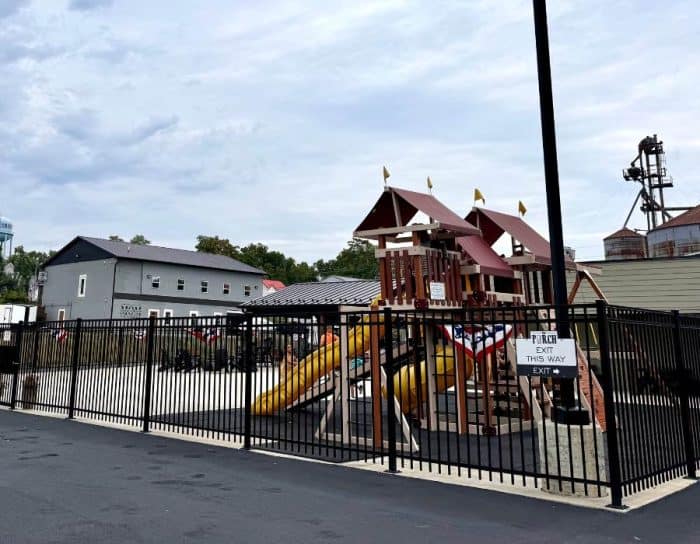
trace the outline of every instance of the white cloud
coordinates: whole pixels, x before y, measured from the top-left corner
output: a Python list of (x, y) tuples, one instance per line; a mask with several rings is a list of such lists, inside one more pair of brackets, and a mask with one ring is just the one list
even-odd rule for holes
[(113, 0), (70, 0), (69, 9), (79, 11), (89, 11), (113, 5)]
[[(427, 174), (433, 178), (436, 196), (460, 213), (469, 209), (474, 186), (485, 192), (489, 206), (513, 212), (519, 199), (525, 200), (532, 225), (547, 234), (531, 4), (517, 0), (506, 0), (495, 9), (492, 0), (424, 2), (408, 0), (303, 4), (281, 0), (262, 9), (247, 2), (212, 1), (205, 4), (140, 3), (76, 0), (21, 8), (22, 2), (0, 4), (0, 177), (3, 181), (2, 211), (14, 218), (20, 244), (54, 249), (79, 233), (100, 236), (141, 232), (155, 242), (191, 248), (198, 234), (220, 234), (240, 243), (260, 241), (300, 259), (330, 258), (339, 251), (381, 191), (381, 165), (389, 166), (394, 184), (422, 191)], [(565, 237), (585, 257), (600, 257), (603, 235), (618, 229), (637, 191), (620, 180), (619, 172), (631, 159), (639, 139), (657, 131), (667, 143), (670, 170), (679, 186), (668, 198), (679, 205), (697, 198), (695, 120), (700, 112), (696, 97), (699, 42), (692, 22), (700, 15), (700, 6), (681, 0), (636, 10), (633, 2), (567, 0), (550, 4), (550, 24)], [(658, 21), (666, 17), (674, 32), (662, 32)]]

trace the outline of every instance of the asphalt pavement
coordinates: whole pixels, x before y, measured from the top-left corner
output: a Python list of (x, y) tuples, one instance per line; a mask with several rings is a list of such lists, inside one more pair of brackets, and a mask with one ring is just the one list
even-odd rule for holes
[(501, 544), (534, 543), (700, 542), (700, 488), (696, 485), (656, 503), (625, 514), (575, 507), (512, 495), (297, 460), (90, 425), (83, 423), (0, 410), (0, 544), (39, 543), (237, 543), (384, 542), (497, 543)]

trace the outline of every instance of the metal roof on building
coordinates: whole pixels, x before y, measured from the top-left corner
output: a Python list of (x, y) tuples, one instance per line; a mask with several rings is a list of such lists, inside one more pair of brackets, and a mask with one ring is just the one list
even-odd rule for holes
[(608, 240), (620, 238), (642, 238), (644, 236), (628, 228), (624, 227), (604, 238), (604, 240)]
[(263, 279), (263, 285), (265, 288), (272, 289), (276, 289), (274, 290), (279, 291), (285, 288), (286, 286), (284, 283), (278, 280), (267, 279)]
[[(466, 221), (443, 204), (432, 195), (387, 186), (370, 212), (355, 231), (365, 231), (383, 228), (400, 227), (405, 226), (419, 211), (431, 218), (433, 222), (439, 223), (441, 229), (448, 230), (464, 235), (479, 235), (479, 230), (472, 224)], [(397, 215), (394, 208), (394, 196), (397, 204), (399, 225), (397, 223)]]
[(248, 302), (243, 305), (249, 307), (304, 306), (318, 306), (322, 305), (335, 306), (343, 305), (368, 306), (381, 292), (380, 282), (373, 280), (362, 280), (358, 281), (324, 282), (313, 282), (294, 284), (289, 286), (282, 290)]
[(671, 219), (654, 229), (652, 230), (658, 230), (675, 227), (690, 225), (700, 224), (700, 205), (695, 207)]
[(53, 258), (48, 260), (44, 266), (49, 266), (54, 258), (63, 253), (77, 241), (81, 240), (95, 246), (117, 258), (153, 262), (157, 262), (204, 268), (223, 270), (256, 274), (266, 274), (263, 271), (226, 256), (187, 250), (168, 248), (150, 245), (137, 245), (126, 242), (82, 236), (78, 236), (57, 253)]

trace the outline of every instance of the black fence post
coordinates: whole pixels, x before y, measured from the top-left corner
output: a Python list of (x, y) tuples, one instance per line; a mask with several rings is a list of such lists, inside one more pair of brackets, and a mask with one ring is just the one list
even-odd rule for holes
[(152, 315), (149, 319), (149, 326), (147, 336), (147, 356), (146, 373), (144, 389), (143, 424), (143, 432), (149, 432), (151, 404), (152, 374), (154, 355), (155, 334), (156, 324), (156, 318)]
[(32, 374), (35, 371), (38, 364), (38, 358), (40, 338), (39, 329), (39, 324), (35, 322), (34, 327), (34, 331), (33, 346), (32, 357), (31, 370)]
[(599, 342), (602, 376), (602, 386), (604, 394), (604, 408), (606, 427), (609, 478), (611, 494), (611, 503), (609, 507), (617, 509), (626, 509), (622, 502), (623, 497), (621, 467), (614, 399), (612, 368), (610, 354), (609, 328), (607, 303), (603, 300), (596, 300), (597, 321), (599, 330)]
[(384, 342), (385, 346), (385, 367), (387, 398), (387, 411), (388, 449), (389, 473), (397, 473), (396, 422), (394, 383), (393, 336), (392, 311), (390, 307), (384, 307), (384, 317), (383, 315), (385, 335)]
[(253, 318), (251, 314), (246, 317), (246, 325), (244, 341), (245, 357), (245, 377), (244, 432), (244, 449), (251, 449), (251, 434), (252, 412), (252, 371), (254, 366), (252, 346), (253, 328)]
[(696, 470), (692, 431), (687, 375), (684, 360), (681, 339), (680, 314), (678, 310), (673, 310), (674, 327), (673, 332), (674, 353), (676, 361), (676, 366), (679, 384), (679, 399), (681, 411), (682, 428), (686, 459), (688, 478), (696, 479)]
[(82, 318), (77, 318), (74, 334), (74, 341), (72, 359), (71, 381), (70, 386), (69, 409), (68, 418), (73, 420), (74, 416), (77, 382), (77, 381), (80, 341), (82, 324)]
[(13, 410), (16, 408), (16, 404), (19, 378), (19, 369), (21, 364), (22, 354), (22, 341), (24, 334), (23, 330), (26, 326), (26, 321), (18, 326), (16, 345), (17, 345), (17, 360), (13, 362), (12, 384), (11, 393), (10, 409)]

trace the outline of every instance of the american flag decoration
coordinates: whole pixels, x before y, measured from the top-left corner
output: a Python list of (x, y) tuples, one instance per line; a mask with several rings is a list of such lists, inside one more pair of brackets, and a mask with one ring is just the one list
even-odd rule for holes
[(68, 330), (64, 328), (59, 328), (52, 331), (52, 335), (57, 343), (62, 343), (67, 339), (68, 335)]
[(212, 328), (201, 329), (203, 328), (190, 329), (190, 334), (199, 340), (206, 343), (212, 343), (216, 341), (219, 335), (216, 327), (210, 327)]
[(444, 326), (440, 327), (448, 340), (454, 343), (455, 347), (473, 359), (480, 360), (486, 355), (491, 354), (498, 349), (502, 348), (505, 343), (512, 335), (512, 327), (509, 325), (502, 325), (498, 324), (491, 326), (465, 326), (459, 324), (451, 326)]

